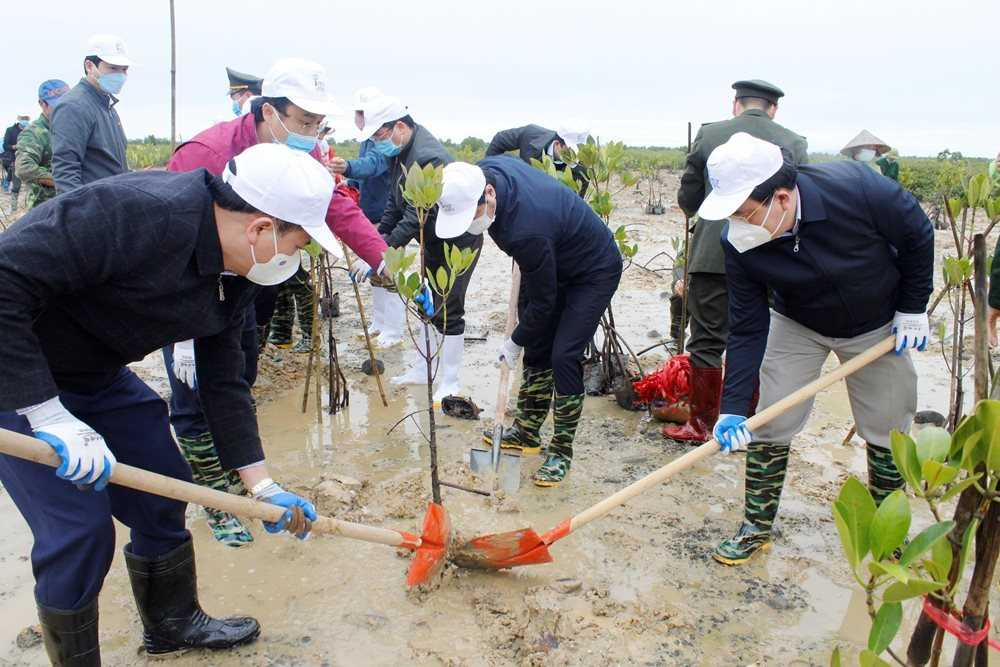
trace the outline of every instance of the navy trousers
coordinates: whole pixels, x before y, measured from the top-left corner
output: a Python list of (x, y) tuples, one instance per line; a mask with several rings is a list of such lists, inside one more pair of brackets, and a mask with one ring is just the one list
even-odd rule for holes
[[(157, 557), (185, 543), (190, 537), (185, 527), (185, 503), (109, 484), (102, 492), (78, 490), (74, 484), (56, 477), (54, 468), (0, 454), (0, 479), (32, 531), (35, 540), (31, 555), (37, 601), (44, 606), (69, 611), (80, 609), (96, 599), (113, 558), (116, 543), (112, 516), (131, 529), (132, 552), (144, 557)], [(59, 396), (68, 411), (101, 434), (118, 461), (189, 482), (192, 474), (170, 433), (166, 403), (132, 372), (124, 367), (110, 385), (86, 394), (61, 392)], [(32, 436), (28, 421), (14, 412), (0, 412), (0, 427)]]
[[(599, 325), (601, 317), (610, 303), (619, 283), (622, 269), (620, 261), (609, 269), (594, 272), (585, 283), (557, 286), (556, 302), (549, 330), (543, 335), (526, 342), (524, 352), (524, 363), (526, 367), (546, 370), (551, 368), (554, 374), (555, 392), (562, 396), (584, 394), (582, 361), (587, 344), (591, 341)], [(528, 302), (525, 297), (519, 300), (519, 308), (522, 313)], [(527, 294), (523, 281), (521, 294)]]
[[(171, 391), (170, 404), (170, 422), (178, 437), (196, 438), (210, 431), (199, 399), (198, 392), (176, 378), (173, 371), (173, 346), (169, 345), (161, 348)], [(241, 347), (244, 357), (243, 377), (250, 386), (254, 385), (257, 376), (258, 364), (258, 353), (255, 309), (252, 303), (245, 312), (241, 340)]]

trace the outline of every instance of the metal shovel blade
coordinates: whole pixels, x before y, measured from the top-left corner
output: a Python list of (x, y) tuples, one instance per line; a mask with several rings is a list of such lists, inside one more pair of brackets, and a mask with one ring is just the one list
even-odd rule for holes
[(499, 468), (496, 473), (498, 476), (498, 485), (507, 495), (512, 494), (517, 492), (520, 486), (521, 476), (520, 471), (521, 455), (503, 452), (500, 456), (499, 463)]

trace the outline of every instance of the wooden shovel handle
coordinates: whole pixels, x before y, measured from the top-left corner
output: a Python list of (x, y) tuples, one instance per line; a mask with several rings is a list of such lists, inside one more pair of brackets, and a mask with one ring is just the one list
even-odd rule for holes
[[(121, 463), (116, 463), (110, 481), (118, 485), (164, 497), (208, 507), (243, 517), (258, 519), (269, 522), (278, 522), (285, 512), (284, 508), (242, 496), (218, 491)], [(408, 533), (358, 524), (321, 516), (312, 525), (313, 532), (334, 535), (391, 546), (415, 549), (420, 545), (420, 537)], [(38, 439), (5, 429), (0, 429), (0, 453), (55, 467), (60, 466), (60, 459), (49, 445)]]
[[(561, 537), (603, 516), (646, 490), (667, 480), (677, 473), (689, 468), (720, 450), (720, 444), (713, 439), (651, 473), (573, 517), (569, 522), (568, 531), (564, 525), (562, 531), (557, 528), (553, 532)], [(769, 422), (792, 407), (813, 397), (819, 392), (893, 350), (895, 345), (895, 336), (890, 336), (866, 351), (842, 364), (832, 372), (817, 379), (775, 403), (747, 420), (747, 428), (751, 431)]]
[[(517, 324), (517, 313), (520, 285), (520, 273), (518, 265), (514, 261), (512, 272), (512, 283), (509, 298), (506, 324), (505, 329), (505, 340), (511, 336)], [(509, 395), (509, 379), (510, 369), (507, 363), (500, 363), (500, 377), (495, 418), (495, 424), (502, 425), (506, 412), (506, 407)]]

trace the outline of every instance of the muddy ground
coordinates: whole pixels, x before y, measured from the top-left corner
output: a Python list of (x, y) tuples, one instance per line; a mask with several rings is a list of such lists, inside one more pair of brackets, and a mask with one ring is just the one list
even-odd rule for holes
[[(826, 665), (835, 645), (852, 656), (864, 648), (868, 627), (863, 598), (845, 567), (829, 506), (847, 475), (864, 475), (865, 455), (860, 441), (841, 444), (852, 422), (843, 385), (820, 395), (812, 419), (794, 447), (773, 551), (741, 568), (724, 568), (709, 559), (712, 548), (736, 529), (741, 518), (743, 456), (715, 457), (553, 546), (554, 563), (499, 574), (447, 569), (439, 589), (424, 595), (407, 594), (403, 583), (408, 560), (390, 548), (335, 538), (314, 538), (304, 543), (267, 535), (258, 524), (253, 546), (235, 551), (213, 542), (200, 512), (189, 511), (198, 557), (202, 605), (214, 614), (250, 613), (262, 620), (263, 634), (255, 644), (222, 654), (191, 652), (172, 665), (660, 665)], [(350, 392), (349, 408), (318, 423), (315, 404), (301, 414), (303, 357), (270, 350), (259, 385), (260, 423), (272, 472), (280, 482), (315, 497), (322, 511), (358, 521), (418, 532), (428, 495), (428, 449), (412, 419), (387, 434), (390, 427), (422, 404), (423, 388), (389, 388), (390, 408), (380, 406), (373, 380), (357, 371), (365, 356), (350, 285), (338, 277), (343, 309), (335, 327)], [(603, 398), (588, 398), (568, 482), (553, 490), (535, 489), (528, 478), (541, 459), (525, 459), (521, 493), (498, 509), (479, 496), (444, 490), (455, 529), (466, 535), (529, 526), (541, 531), (688, 451), (661, 438), (658, 425)], [(495, 352), (501, 342), (510, 265), (489, 240), (472, 285), (467, 335), (488, 340), (468, 342), (463, 381), (476, 402), (491, 414), (496, 390)], [(8, 527), (0, 551), (0, 664), (46, 665), (42, 646), (14, 642), (19, 631), (35, 622), (29, 562), (30, 533), (7, 496), (0, 492), (0, 520)], [(619, 326), (637, 350), (668, 333), (667, 271), (656, 273), (632, 267), (627, 273), (614, 301)], [(101, 597), (101, 632), (106, 665), (144, 664), (138, 622), (120, 557), (114, 563)], [(672, 202), (678, 177), (664, 176), (666, 216), (644, 216), (645, 192), (628, 191), (619, 197), (618, 223), (628, 224), (640, 246), (639, 264), (670, 247), (670, 238), (683, 236), (683, 218)], [(469, 483), (464, 456), (490, 420), (474, 422), (440, 418), (441, 457), (446, 479)], [(918, 354), (920, 408), (946, 412), (947, 373), (939, 353)], [(162, 363), (156, 355), (135, 367), (157, 390), (164, 391)], [(400, 368), (404, 352), (400, 347), (380, 353), (391, 373)], [(652, 352), (642, 358), (648, 371), (665, 357)], [(669, 270), (670, 260), (660, 256), (649, 267)], [(948, 232), (938, 232), (939, 251), (948, 247)], [(911, 604), (905, 623), (911, 625), (917, 612)]]

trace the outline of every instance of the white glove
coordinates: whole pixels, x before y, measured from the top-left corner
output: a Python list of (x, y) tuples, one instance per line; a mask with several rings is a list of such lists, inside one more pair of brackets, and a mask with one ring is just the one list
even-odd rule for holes
[(67, 411), (57, 396), (45, 402), (16, 411), (27, 418), (36, 436), (51, 446), (62, 460), (56, 471), (56, 476), (76, 483), (83, 488), (93, 485), (94, 490), (101, 491), (106, 487), (117, 460), (101, 435)]
[(507, 338), (502, 347), (498, 356), (498, 361), (507, 365), (511, 370), (515, 370), (523, 350), (522, 346), (515, 344), (511, 338)]
[(892, 325), (892, 332), (896, 337), (895, 351), (898, 356), (904, 349), (914, 348), (921, 352), (925, 350), (929, 337), (929, 324), (927, 312), (914, 314), (897, 312), (894, 317)]
[(173, 365), (172, 369), (175, 377), (193, 390), (197, 390), (196, 366), (193, 340), (188, 340), (175, 343), (173, 347)]
[(353, 282), (358, 283), (364, 282), (371, 276), (372, 272), (371, 266), (361, 258), (357, 258), (352, 264), (348, 272), (350, 278)]

